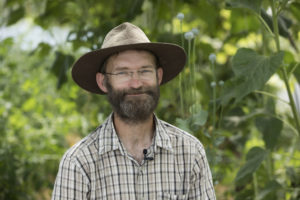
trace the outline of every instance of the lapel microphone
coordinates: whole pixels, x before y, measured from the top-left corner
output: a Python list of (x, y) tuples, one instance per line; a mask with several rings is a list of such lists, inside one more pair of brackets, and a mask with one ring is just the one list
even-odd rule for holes
[(147, 157), (147, 149), (144, 149), (143, 152), (144, 156), (144, 160), (149, 160), (150, 161), (155, 159), (152, 157)]

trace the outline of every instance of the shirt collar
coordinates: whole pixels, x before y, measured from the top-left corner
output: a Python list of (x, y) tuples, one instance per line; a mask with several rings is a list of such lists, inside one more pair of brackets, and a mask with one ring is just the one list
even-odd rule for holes
[[(109, 116), (105, 121), (100, 127), (98, 130), (99, 138), (99, 153), (100, 155), (114, 150), (119, 149), (123, 155), (123, 148), (121, 142), (118, 137), (114, 126), (113, 119), (113, 113), (109, 115)], [(167, 150), (172, 150), (172, 147), (170, 137), (163, 122), (156, 117), (154, 114), (155, 130), (154, 147), (154, 151), (156, 151), (156, 148), (159, 147), (163, 148)]]
[(163, 122), (164, 121), (159, 120), (156, 116), (157, 115), (154, 115), (155, 127), (156, 127), (155, 130), (155, 149), (156, 147), (157, 146), (163, 148), (167, 150), (172, 150), (171, 140), (170, 138), (170, 134), (168, 134), (166, 127)]
[(122, 150), (121, 145), (121, 144), (115, 130), (113, 122), (113, 114), (110, 114), (109, 116), (101, 126), (98, 130), (99, 130), (99, 154), (104, 154), (104, 153), (118, 149)]

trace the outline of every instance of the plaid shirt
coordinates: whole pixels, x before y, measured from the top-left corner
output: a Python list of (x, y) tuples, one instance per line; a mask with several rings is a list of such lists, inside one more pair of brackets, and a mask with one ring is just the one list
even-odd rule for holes
[(176, 199), (180, 200), (187, 199), (216, 200), (213, 186), (211, 174), (203, 146), (195, 137), (155, 117), (155, 135), (153, 143), (147, 152), (147, 157), (153, 158), (153, 160), (145, 160), (140, 164), (128, 154), (119, 139), (115, 131), (111, 115), (101, 126), (67, 151), (61, 161), (52, 196), (52, 200), (71, 199), (126, 199), (124, 200), (145, 199), (151, 200), (158, 199)]

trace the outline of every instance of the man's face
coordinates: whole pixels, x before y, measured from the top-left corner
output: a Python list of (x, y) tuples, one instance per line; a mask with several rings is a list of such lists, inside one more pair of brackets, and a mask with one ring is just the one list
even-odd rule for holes
[(108, 59), (106, 69), (106, 74), (104, 78), (104, 84), (107, 90), (108, 99), (113, 107), (114, 111), (120, 118), (129, 123), (136, 123), (144, 121), (150, 118), (158, 103), (160, 92), (159, 87), (162, 77), (162, 68), (156, 69), (155, 57), (151, 53), (144, 51), (128, 50), (112, 56)]

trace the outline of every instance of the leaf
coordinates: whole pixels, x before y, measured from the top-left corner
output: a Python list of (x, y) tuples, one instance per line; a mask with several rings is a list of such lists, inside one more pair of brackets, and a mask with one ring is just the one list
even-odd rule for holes
[(228, 103), (232, 98), (235, 98), (235, 104), (239, 101), (244, 97), (250, 93), (255, 90), (261, 89), (269, 79), (276, 71), (280, 66), (283, 60), (284, 52), (281, 52), (267, 56), (259, 55), (253, 50), (245, 48), (240, 48), (237, 52), (233, 58), (232, 66), (235, 76), (232, 80), (228, 81), (225, 85), (223, 94), (221, 97), (221, 101), (223, 105)]
[(266, 151), (263, 149), (259, 147), (252, 147), (254, 148), (250, 149), (246, 157), (246, 161), (245, 165), (240, 168), (235, 178), (235, 182), (237, 183), (241, 182), (250, 175), (252, 175), (259, 167), (266, 156)]
[(199, 112), (193, 115), (193, 120), (192, 118), (193, 124), (194, 125), (201, 126), (205, 125), (206, 121), (207, 121), (208, 113), (208, 112), (204, 110), (200, 110)]
[(178, 118), (176, 120), (176, 124), (175, 122), (176, 126), (177, 126), (182, 129), (190, 133), (192, 132), (189, 128), (189, 121), (187, 120), (182, 119)]
[(226, 1), (226, 4), (227, 8), (246, 8), (252, 10), (257, 13), (261, 12), (260, 11), (260, 9), (262, 2), (262, 0), (230, 0)]
[(38, 47), (31, 52), (31, 56), (33, 53), (37, 53), (39, 56), (43, 57), (48, 55), (51, 50), (51, 46), (49, 44), (42, 42), (40, 43), (39, 43)]
[(67, 71), (71, 66), (74, 61), (74, 57), (70, 55), (66, 55), (60, 52), (56, 52), (56, 58), (51, 68), (51, 72), (57, 76), (58, 80), (57, 84), (57, 88), (60, 89), (63, 84), (67, 81), (67, 74), (66, 76)]
[(291, 14), (293, 14), (293, 16), (298, 20), (296, 21), (300, 21), (300, 11), (299, 13), (300, 7), (300, 3), (295, 1), (291, 3), (290, 8)]
[(194, 114), (191, 116), (185, 119), (176, 118), (176, 125), (182, 129), (188, 132), (193, 133), (191, 132), (196, 132), (206, 123), (208, 115), (208, 112), (204, 110), (203, 111), (200, 105), (193, 104), (195, 105), (191, 106), (191, 109)]
[(199, 128), (197, 127), (202, 126), (206, 123), (208, 115), (208, 112), (202, 109), (202, 106), (199, 104), (195, 104), (190, 107), (190, 112), (193, 113), (191, 117), (190, 118), (191, 123), (190, 121), (192, 127), (197, 126), (194, 128)]
[[(260, 200), (264, 199), (266, 197), (271, 194), (274, 195), (278, 189), (282, 188), (282, 186), (275, 180), (268, 182), (267, 184), (263, 190), (261, 190), (257, 196), (257, 199)], [(269, 197), (268, 199), (270, 199)]]
[(278, 141), (278, 139), (282, 130), (283, 126), (283, 125), (282, 121), (272, 117), (257, 117), (256, 120), (256, 126), (259, 131), (263, 134), (263, 139), (267, 148), (273, 150), (275, 147)]
[(24, 17), (25, 13), (25, 11), (24, 7), (19, 7), (18, 9), (14, 10), (9, 14), (9, 18), (7, 22), (7, 25), (11, 25), (15, 23), (20, 20), (20, 19)]
[(298, 63), (295, 65), (293, 66), (296, 67), (293, 73), (299, 84), (300, 84), (300, 63)]
[[(278, 25), (279, 33), (280, 35), (287, 38), (290, 37), (291, 34), (289, 33), (288, 28), (290, 28), (292, 24), (292, 20), (282, 15), (279, 15), (277, 21), (278, 21)], [(267, 24), (272, 31), (273, 31), (273, 21), (272, 16), (267, 13), (264, 9), (261, 9), (261, 16)]]

